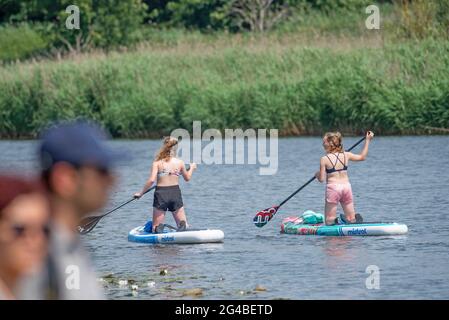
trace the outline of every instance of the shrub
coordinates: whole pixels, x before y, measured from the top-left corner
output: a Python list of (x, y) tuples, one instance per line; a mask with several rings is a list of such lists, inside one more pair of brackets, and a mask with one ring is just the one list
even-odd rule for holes
[(20, 60), (28, 58), (41, 52), (47, 48), (48, 44), (45, 39), (28, 24), (22, 24), (18, 25), (6, 25), (0, 26), (0, 61), (5, 61)]

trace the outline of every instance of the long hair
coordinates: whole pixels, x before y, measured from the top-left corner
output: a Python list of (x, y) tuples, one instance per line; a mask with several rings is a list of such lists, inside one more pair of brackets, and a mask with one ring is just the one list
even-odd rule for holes
[(340, 132), (327, 132), (326, 134), (325, 132), (324, 138), (327, 142), (329, 146), (329, 151), (333, 153), (336, 152), (343, 152), (342, 136)]
[(157, 161), (162, 160), (166, 161), (168, 160), (175, 155), (176, 151), (176, 147), (178, 143), (178, 141), (176, 138), (172, 137), (169, 136), (164, 138), (162, 147), (161, 147), (156, 156), (155, 160)]

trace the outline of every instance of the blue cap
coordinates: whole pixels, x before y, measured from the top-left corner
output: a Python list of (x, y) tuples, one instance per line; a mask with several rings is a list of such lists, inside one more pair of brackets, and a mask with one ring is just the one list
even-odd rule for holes
[(41, 136), (42, 142), (39, 149), (42, 170), (49, 170), (56, 162), (66, 162), (78, 167), (89, 165), (106, 170), (110, 168), (118, 156), (106, 147), (105, 142), (108, 136), (98, 125), (90, 122), (77, 120), (79, 121), (61, 123), (46, 130)]

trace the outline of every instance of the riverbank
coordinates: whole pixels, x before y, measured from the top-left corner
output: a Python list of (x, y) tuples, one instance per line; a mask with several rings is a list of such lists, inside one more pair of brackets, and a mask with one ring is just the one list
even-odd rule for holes
[(302, 135), (318, 135), (326, 130), (337, 129), (344, 132), (358, 134), (369, 127), (379, 134), (445, 134), (449, 124), (449, 42), (437, 40), (407, 41), (400, 43), (388, 43), (376, 33), (370, 36), (323, 36), (307, 37), (293, 34), (246, 37), (239, 35), (224, 35), (210, 41), (193, 41), (164, 47), (144, 45), (132, 52), (110, 53), (93, 53), (63, 60), (16, 64), (0, 67), (0, 138), (33, 138), (42, 127), (54, 120), (81, 117), (95, 119), (104, 125), (114, 137), (135, 138), (157, 138), (177, 128), (191, 129), (194, 120), (201, 120), (203, 129), (248, 128), (278, 128), (281, 136)]

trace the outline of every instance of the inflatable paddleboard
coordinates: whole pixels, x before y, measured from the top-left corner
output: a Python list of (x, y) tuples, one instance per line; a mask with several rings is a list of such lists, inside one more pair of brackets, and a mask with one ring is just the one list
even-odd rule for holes
[(224, 242), (224, 233), (222, 230), (212, 229), (192, 229), (185, 231), (179, 231), (167, 230), (162, 233), (150, 233), (145, 231), (145, 226), (140, 226), (131, 230), (128, 235), (128, 241), (152, 244), (189, 244), (212, 243)]
[(327, 226), (323, 224), (296, 224), (291, 221), (281, 223), (281, 232), (286, 234), (307, 235), (334, 236), (378, 236), (401, 235), (405, 234), (409, 231), (407, 225), (398, 223), (380, 223), (374, 222), (372, 223), (348, 224)]

